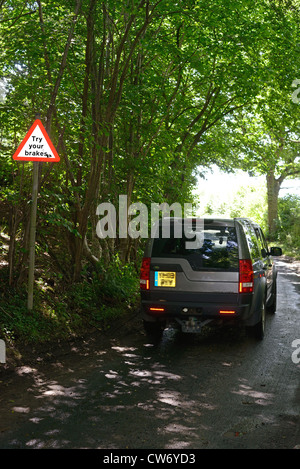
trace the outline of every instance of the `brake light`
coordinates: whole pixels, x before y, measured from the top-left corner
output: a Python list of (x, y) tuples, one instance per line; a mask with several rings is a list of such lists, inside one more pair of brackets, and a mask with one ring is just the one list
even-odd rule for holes
[(150, 286), (150, 263), (151, 259), (149, 258), (143, 258), (141, 267), (140, 272), (140, 288), (143, 290), (149, 290)]
[(253, 272), (252, 263), (251, 259), (245, 259), (239, 261), (239, 293), (249, 293), (253, 292), (253, 283), (254, 279)]

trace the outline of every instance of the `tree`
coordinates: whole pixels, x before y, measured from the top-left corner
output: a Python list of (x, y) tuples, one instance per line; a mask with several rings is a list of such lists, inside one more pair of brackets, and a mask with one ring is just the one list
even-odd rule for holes
[(231, 170), (237, 167), (247, 171), (251, 174), (265, 174), (267, 185), (268, 211), (268, 229), (270, 238), (275, 236), (278, 223), (278, 197), (280, 188), (283, 181), (288, 178), (294, 178), (300, 175), (299, 146), (299, 106), (292, 98), (292, 85), (295, 81), (295, 77), (299, 69), (299, 48), (297, 40), (299, 33), (299, 2), (269, 2), (270, 9), (265, 12), (271, 22), (275, 41), (267, 42), (261, 52), (262, 59), (265, 65), (264, 73), (260, 73), (259, 78), (262, 84), (260, 92), (250, 104), (234, 111), (230, 117), (212, 130), (206, 137), (206, 150), (213, 160), (218, 155), (223, 156), (223, 168)]
[(277, 38), (276, 47), (271, 48), (268, 59), (270, 71), (273, 75), (269, 83), (265, 88), (255, 108), (258, 118), (254, 124), (256, 135), (255, 139), (253, 132), (253, 120), (250, 125), (250, 132), (251, 136), (248, 140), (251, 148), (252, 156), (245, 166), (249, 168), (249, 163), (252, 162), (253, 170), (266, 175), (268, 203), (268, 219), (269, 235), (272, 239), (276, 234), (278, 222), (278, 198), (281, 185), (286, 178), (294, 178), (300, 175), (299, 144), (300, 140), (299, 136), (300, 130), (298, 122), (299, 109), (292, 99), (292, 86), (299, 68), (299, 48), (298, 43), (300, 10), (298, 1), (291, 1), (283, 4), (277, 3), (272, 4), (275, 19), (274, 28)]
[(0, 107), (2, 160), (9, 166), (10, 179), (3, 194), (11, 209), (11, 269), (16, 258), (16, 271), (26, 274), (26, 258), (31, 167), (11, 162), (11, 156), (38, 110), (61, 156), (60, 165), (40, 166), (40, 185), (38, 243), (69, 280), (80, 278), (83, 258), (96, 263), (103, 256), (108, 263), (118, 251), (125, 261), (136, 257), (138, 244), (130, 239), (100, 240), (96, 237), (96, 207), (100, 201), (110, 201), (117, 204), (119, 193), (127, 194), (129, 201), (158, 202), (191, 202), (191, 191), (198, 166), (224, 161), (227, 167), (231, 166), (230, 156), (222, 154), (216, 147), (214, 152), (206, 152), (219, 129), (229, 132), (240, 125), (232, 118), (243, 109), (250, 110), (255, 98), (283, 72), (273, 63), (274, 77), (270, 75), (271, 55), (278, 48), (286, 54), (287, 46), (282, 40), (293, 9), (284, 10), (280, 3), (268, 1), (214, 0), (208, 4), (205, 0), (171, 1), (163, 0), (104, 1), (100, 0), (29, 2), (7, 0), (2, 3), (0, 24), (1, 66), (0, 76), (6, 80), (6, 100)]
[(235, 155), (235, 162), (239, 157), (239, 164), (242, 169), (246, 170), (251, 174), (261, 174), (266, 176), (268, 208), (268, 231), (271, 238), (276, 235), (278, 220), (278, 200), (280, 188), (284, 179), (295, 178), (300, 175), (300, 161), (298, 121), (298, 110), (288, 96), (283, 99), (277, 96), (275, 109), (270, 106), (270, 97), (256, 107), (254, 114), (249, 115), (239, 116), (240, 127), (234, 138), (238, 140), (238, 155)]

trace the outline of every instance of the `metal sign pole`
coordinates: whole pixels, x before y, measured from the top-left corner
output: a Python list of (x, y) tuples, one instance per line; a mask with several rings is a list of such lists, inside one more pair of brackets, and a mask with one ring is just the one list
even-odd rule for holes
[(33, 294), (34, 278), (35, 256), (35, 245), (36, 229), (37, 207), (38, 185), (38, 176), (39, 162), (33, 162), (33, 176), (32, 199), (31, 211), (30, 222), (29, 245), (29, 261), (28, 284), (28, 305), (27, 303), (28, 310), (32, 310), (33, 306)]
[(36, 119), (18, 148), (12, 158), (17, 161), (33, 161), (33, 179), (32, 198), (30, 222), (29, 245), (29, 259), (28, 282), (28, 310), (32, 310), (33, 306), (34, 269), (35, 265), (35, 246), (36, 230), (37, 208), (39, 169), (39, 162), (59, 162), (60, 158), (54, 146), (53, 145), (47, 132), (39, 118), (40, 114), (36, 114)]

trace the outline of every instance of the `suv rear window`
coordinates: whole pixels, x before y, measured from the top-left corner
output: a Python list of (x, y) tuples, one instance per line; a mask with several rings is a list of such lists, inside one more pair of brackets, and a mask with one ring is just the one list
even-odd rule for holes
[[(171, 225), (170, 238), (159, 237), (154, 239), (152, 254), (153, 257), (162, 258), (184, 258), (188, 260), (193, 270), (218, 270), (237, 271), (239, 266), (238, 248), (236, 231), (234, 226), (226, 226), (226, 224), (205, 222), (202, 231), (198, 230), (193, 238), (187, 237), (183, 234), (181, 238), (174, 236), (174, 230)], [(191, 249), (187, 248), (187, 243), (197, 240), (195, 248)], [(192, 228), (188, 231), (192, 234)]]

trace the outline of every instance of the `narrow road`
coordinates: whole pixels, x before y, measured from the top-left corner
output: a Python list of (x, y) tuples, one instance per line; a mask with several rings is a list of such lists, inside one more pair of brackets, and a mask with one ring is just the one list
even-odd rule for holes
[(148, 340), (136, 318), (114, 337), (99, 338), (91, 337), (89, 341), (74, 346), (73, 350), (48, 364), (37, 359), (33, 365), (24, 365), (4, 379), (0, 374), (0, 448), (16, 448), (167, 449), (186, 450), (208, 448), (281, 448), (286, 449), (300, 447), (300, 362), (300, 345), (295, 347), (294, 341), (300, 338), (300, 264), (278, 259), (278, 306), (276, 314), (268, 316), (265, 340), (258, 342), (241, 331), (207, 331), (200, 335), (184, 336), (171, 329), (166, 330), (161, 341), (156, 344)]

